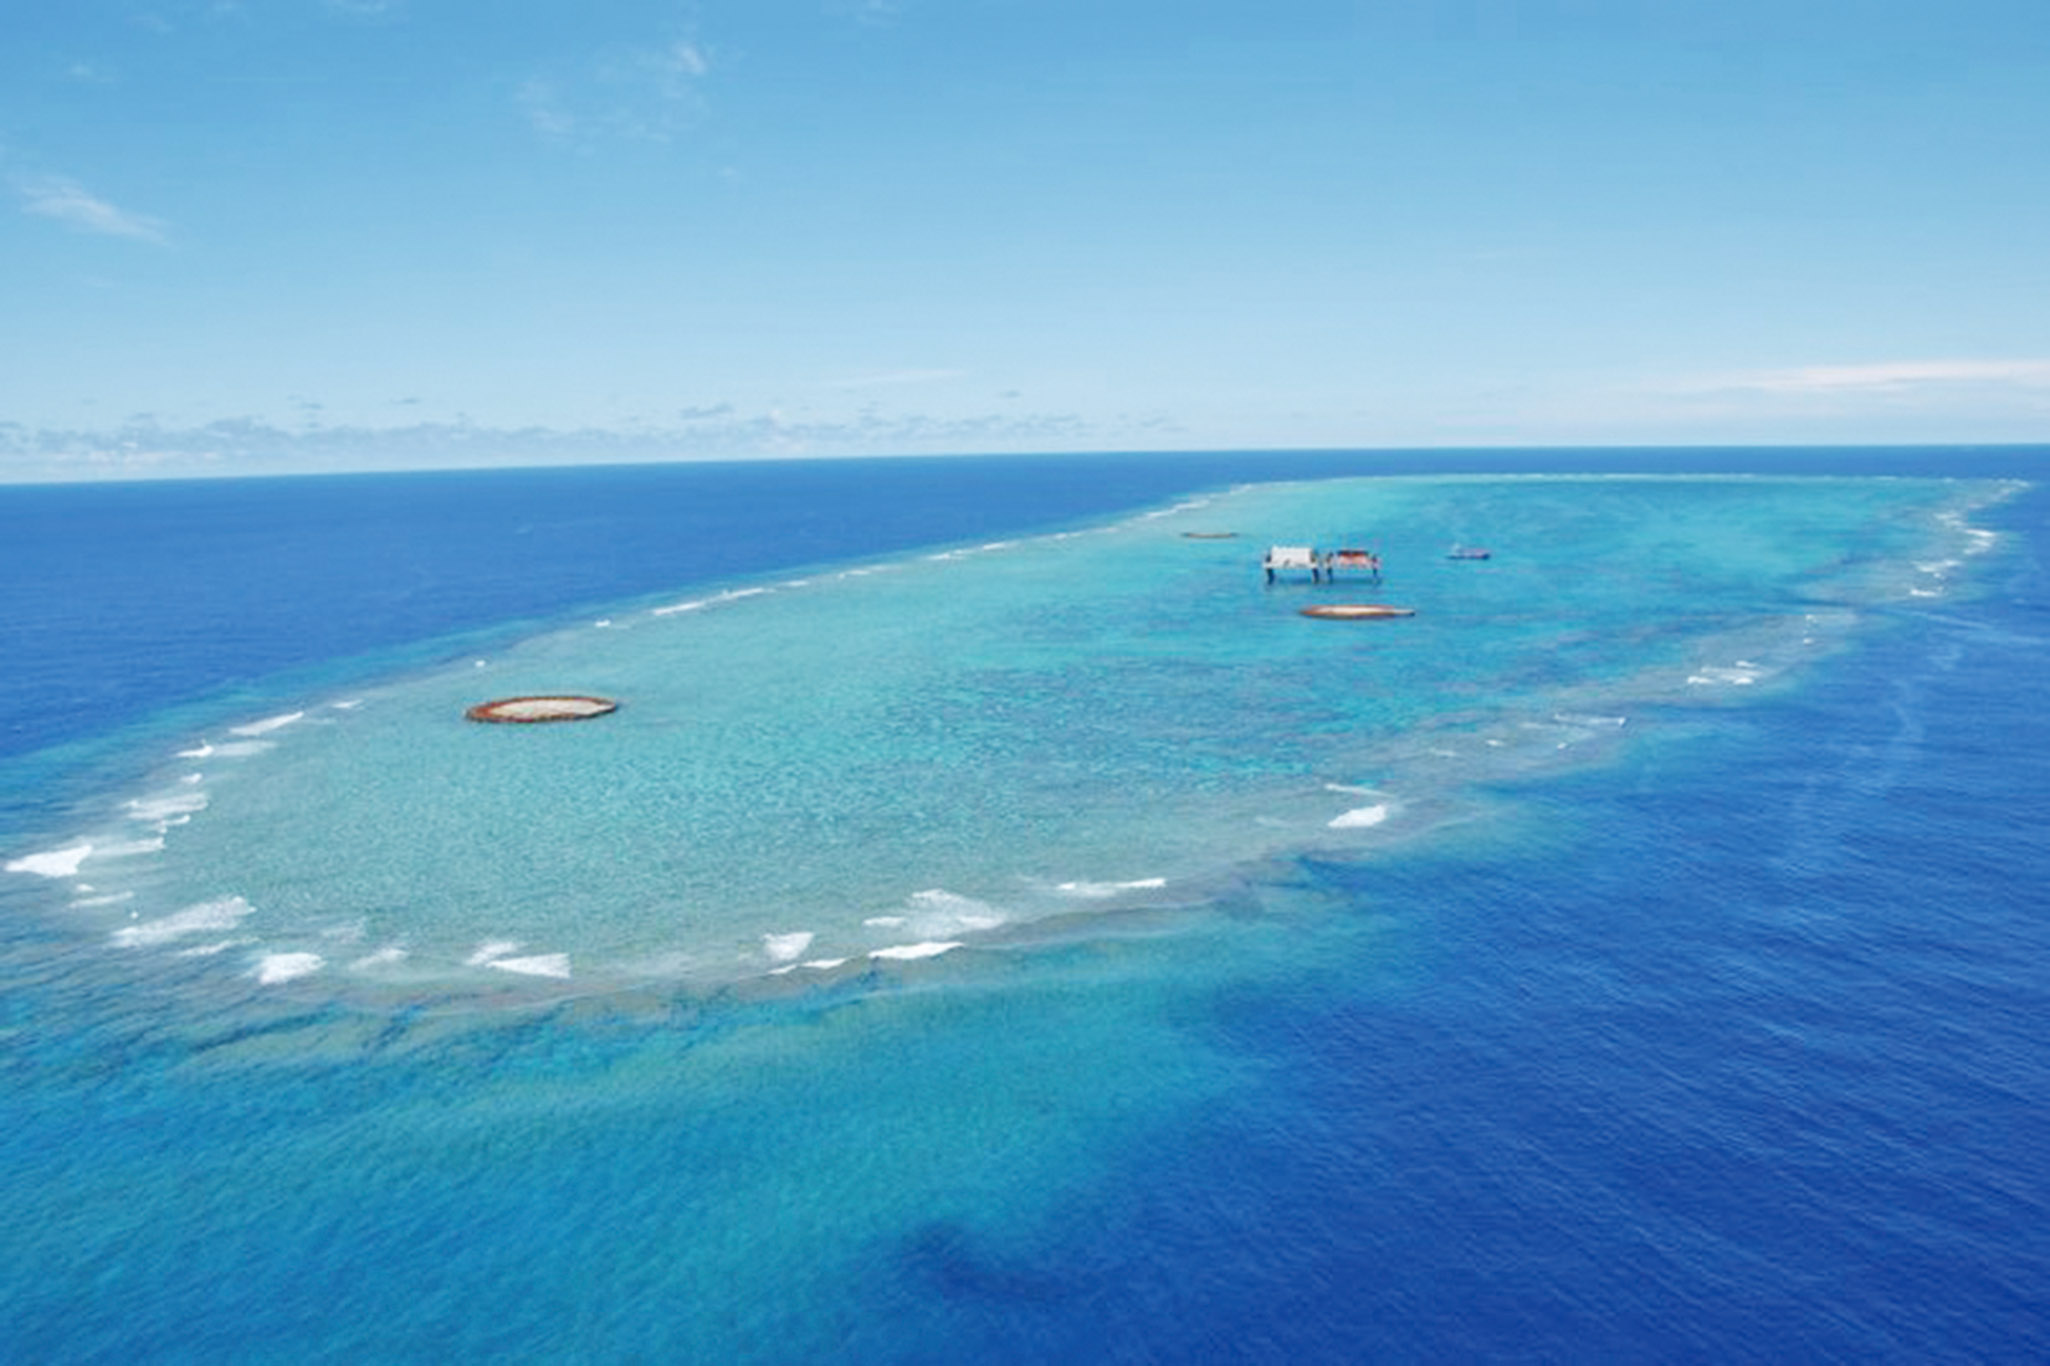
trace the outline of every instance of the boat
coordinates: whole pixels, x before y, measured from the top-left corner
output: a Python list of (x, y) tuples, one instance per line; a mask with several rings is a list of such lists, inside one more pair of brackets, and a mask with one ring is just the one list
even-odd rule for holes
[(1458, 560), (1487, 560), (1491, 558), (1491, 551), (1485, 548), (1455, 546), (1447, 555), (1447, 559)]
[(1361, 620), (1411, 617), (1416, 614), (1413, 608), (1381, 604), (1319, 604), (1301, 608), (1300, 613), (1306, 617), (1340, 620)]

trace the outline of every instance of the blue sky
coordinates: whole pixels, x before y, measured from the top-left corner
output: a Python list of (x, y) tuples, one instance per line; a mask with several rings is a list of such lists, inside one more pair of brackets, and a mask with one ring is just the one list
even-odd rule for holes
[(2041, 0), (1375, 0), (1257, 5), (1184, 0), (563, 0), (69, 0), (0, 11), (0, 479), (754, 456), (1091, 449), (2050, 440), (2050, 5)]

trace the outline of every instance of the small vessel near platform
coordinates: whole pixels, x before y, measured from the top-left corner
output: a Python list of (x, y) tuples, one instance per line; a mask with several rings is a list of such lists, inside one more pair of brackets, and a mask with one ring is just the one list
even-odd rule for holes
[(1446, 558), (1454, 560), (1487, 560), (1491, 558), (1491, 551), (1487, 548), (1455, 546), (1448, 553)]

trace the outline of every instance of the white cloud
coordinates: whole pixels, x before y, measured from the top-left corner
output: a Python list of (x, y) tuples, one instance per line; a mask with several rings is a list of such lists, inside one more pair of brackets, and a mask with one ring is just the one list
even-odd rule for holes
[(525, 82), (518, 92), (517, 99), (531, 127), (543, 137), (551, 141), (567, 141), (577, 131), (577, 119), (562, 106), (552, 83), (540, 80)]
[(657, 67), (685, 77), (701, 77), (710, 70), (708, 59), (696, 45), (686, 42), (677, 42), (665, 51), (652, 55), (651, 60)]
[(323, 425), (306, 420), (292, 428), (252, 416), (222, 419), (197, 426), (166, 426), (147, 413), (101, 430), (32, 429), (0, 421), (0, 484), (53, 479), (130, 478), (166, 475), (644, 462), (786, 456), (953, 454), (1105, 448), (1148, 434), (1130, 418), (1103, 423), (1067, 413), (987, 413), (945, 417), (867, 411), (849, 416), (793, 414), (773, 409), (749, 414), (724, 403), (687, 410), (663, 423), (634, 422), (606, 428), (489, 427), (466, 418), (393, 426)]
[(863, 374), (827, 381), (827, 387), (837, 389), (854, 389), (903, 386), (936, 382), (959, 377), (965, 372), (960, 370), (936, 368), (918, 369), (913, 368)]
[(897, 0), (835, 0), (827, 6), (829, 13), (850, 18), (856, 22), (867, 25), (883, 25), (893, 23), (903, 16), (903, 5)]
[(167, 241), (161, 220), (123, 210), (91, 194), (75, 181), (61, 177), (44, 177), (18, 181), (15, 186), (22, 196), (24, 211), (53, 219), (83, 231), (158, 243)]
[(701, 86), (714, 67), (712, 52), (696, 41), (681, 39), (657, 45), (617, 47), (587, 60), (580, 70), (558, 71), (531, 79), (520, 88), (517, 99), (531, 127), (553, 142), (582, 143), (606, 139), (667, 143), (696, 125), (706, 112)]
[(1899, 394), (1953, 386), (1994, 386), (2033, 389), (2050, 387), (2050, 359), (1954, 359), (1798, 367), (1739, 378), (1714, 386), (1790, 395), (1842, 396)]

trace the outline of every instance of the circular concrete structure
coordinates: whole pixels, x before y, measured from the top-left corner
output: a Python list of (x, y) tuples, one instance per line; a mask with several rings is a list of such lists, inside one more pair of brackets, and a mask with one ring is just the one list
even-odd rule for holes
[(617, 710), (618, 702), (606, 698), (581, 695), (517, 696), (484, 702), (467, 709), (465, 718), (481, 722), (527, 724), (591, 719)]
[(1359, 620), (1397, 618), (1415, 616), (1415, 609), (1377, 604), (1327, 604), (1310, 606), (1300, 609), (1302, 615), (1320, 619)]

